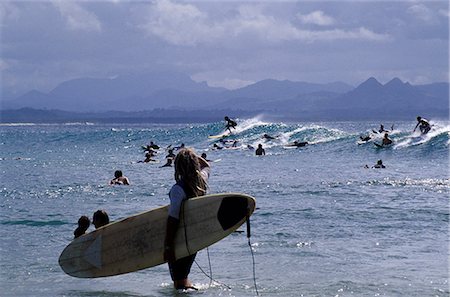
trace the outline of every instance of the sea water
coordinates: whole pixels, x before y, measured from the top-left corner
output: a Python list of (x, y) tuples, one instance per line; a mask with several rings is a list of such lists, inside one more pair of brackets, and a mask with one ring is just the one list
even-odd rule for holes
[[(396, 122), (391, 136), (395, 145), (378, 150), (372, 143), (381, 141), (381, 135), (372, 133), (372, 141), (358, 145), (359, 136), (368, 134), (379, 126), (379, 122), (274, 123), (255, 118), (238, 120), (239, 125), (229, 140), (238, 140), (236, 149), (211, 150), (216, 140), (208, 139), (208, 135), (223, 133), (223, 123), (162, 125), (152, 124), (103, 124), (81, 123), (47, 125), (39, 124), (0, 125), (0, 170), (0, 296), (62, 296), (79, 297), (94, 296), (250, 296), (333, 296), (448, 296), (449, 196), (449, 123), (436, 121), (432, 131), (424, 137), (412, 132), (416, 122)], [(227, 192), (242, 192), (256, 197), (257, 208), (251, 219), (250, 243), (246, 236), (245, 227), (198, 254), (189, 276), (199, 292), (180, 292), (173, 290), (167, 266), (163, 265), (119, 276), (94, 279), (78, 279), (66, 275), (58, 265), (58, 256), (72, 239), (78, 218), (82, 215), (92, 216), (94, 210), (105, 209), (113, 221), (169, 203), (167, 194), (174, 181), (172, 167), (162, 167), (168, 145), (177, 146), (182, 143), (200, 153), (205, 152), (211, 161), (210, 193)], [(145, 159), (142, 147), (152, 141), (161, 146), (156, 158), (160, 163), (138, 163)], [(109, 186), (108, 182), (119, 168), (130, 180), (131, 186)], [(257, 156), (247, 145), (255, 147), (260, 143), (265, 147), (266, 156)], [(290, 148), (285, 145), (295, 140), (310, 142), (305, 148)], [(384, 169), (371, 168), (380, 158), (385, 165)], [(278, 138), (266, 141), (261, 137), (265, 133)]]

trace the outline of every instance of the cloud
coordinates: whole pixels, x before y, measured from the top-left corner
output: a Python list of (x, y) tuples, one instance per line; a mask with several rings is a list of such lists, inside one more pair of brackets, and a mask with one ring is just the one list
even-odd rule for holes
[(433, 19), (433, 13), (429, 8), (422, 4), (416, 4), (411, 6), (407, 9), (407, 13), (408, 13), (423, 21), (428, 22), (432, 21)]
[[(289, 41), (311, 42), (335, 40), (358, 39), (375, 41), (390, 40), (388, 35), (376, 33), (364, 27), (347, 30), (342, 29), (326, 30), (305, 30), (297, 27), (283, 18), (278, 18), (263, 12), (263, 6), (257, 5), (241, 5), (232, 16), (227, 19), (214, 18), (191, 4), (174, 3), (168, 0), (162, 0), (148, 6), (144, 21), (138, 26), (150, 35), (158, 37), (173, 45), (193, 46), (198, 44), (215, 45), (220, 42), (222, 46), (234, 46), (241, 41), (249, 42), (278, 43)], [(303, 17), (306, 22), (324, 25), (334, 23), (333, 19), (320, 11), (316, 11)]]
[(450, 11), (448, 10), (440, 9), (439, 12), (440, 15), (445, 17), (450, 18)]
[(297, 17), (302, 23), (307, 24), (312, 24), (322, 26), (327, 26), (332, 25), (336, 22), (335, 21), (332, 17), (325, 15), (323, 11), (318, 10), (306, 15), (298, 14), (297, 13)]
[(51, 3), (58, 9), (60, 13), (66, 20), (68, 27), (72, 30), (92, 31), (97, 32), (101, 32), (102, 28), (101, 24), (95, 14), (88, 11), (83, 8), (76, 2), (70, 1), (57, 0)]
[[(0, 2), (0, 20), (3, 20), (2, 23), (7, 20), (15, 20), (19, 19), (19, 17), (20, 13), (18, 8), (13, 4), (15, 3), (5, 2)], [(3, 24), (0, 25), (1, 26), (3, 26)]]

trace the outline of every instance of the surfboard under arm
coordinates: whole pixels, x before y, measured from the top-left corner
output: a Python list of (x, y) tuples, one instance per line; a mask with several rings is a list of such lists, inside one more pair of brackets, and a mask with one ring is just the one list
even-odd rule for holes
[[(138, 214), (110, 224), (75, 239), (64, 249), (59, 259), (59, 263), (65, 273), (75, 277), (86, 278), (102, 277), (123, 274), (159, 265), (165, 262), (163, 258), (164, 248), (164, 240), (169, 206), (165, 206)], [(198, 197), (187, 200), (184, 204), (175, 241), (175, 252), (176, 258), (181, 258), (198, 251), (222, 239), (232, 233), (245, 222), (246, 218), (252, 214), (255, 208), (255, 198), (244, 194), (230, 193), (223, 193)]]

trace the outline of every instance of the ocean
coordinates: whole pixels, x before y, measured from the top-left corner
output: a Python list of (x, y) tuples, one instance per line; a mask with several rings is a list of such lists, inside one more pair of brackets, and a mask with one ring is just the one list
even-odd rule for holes
[[(1, 168), (0, 193), (0, 296), (66, 296), (70, 297), (121, 296), (308, 296), (449, 296), (449, 160), (450, 126), (447, 121), (433, 121), (434, 127), (425, 137), (412, 132), (416, 121), (384, 123), (387, 129), (394, 123), (394, 131), (389, 135), (395, 143), (390, 147), (379, 149), (372, 143), (380, 141), (382, 135), (372, 133), (373, 140), (359, 145), (359, 137), (379, 128), (380, 122), (322, 122), (272, 123), (260, 118), (238, 119), (238, 128), (228, 140), (238, 140), (236, 148), (212, 149), (217, 140), (207, 136), (224, 132), (224, 122), (204, 124), (113, 124), (79, 123), (55, 124), (1, 124), (0, 163)], [(177, 146), (182, 143), (206, 155), (211, 161), (212, 172), (209, 183), (209, 193), (240, 192), (256, 197), (257, 208), (251, 219), (251, 251), (245, 232), (245, 227), (199, 253), (190, 275), (192, 282), (201, 290), (194, 292), (177, 292), (172, 287), (167, 264), (119, 276), (94, 279), (78, 279), (66, 275), (58, 265), (58, 258), (64, 247), (71, 242), (78, 218), (82, 215), (92, 216), (94, 210), (105, 209), (113, 221), (169, 203), (168, 192), (173, 182), (173, 167), (163, 167), (167, 145)], [(161, 147), (155, 159), (160, 162), (138, 163), (145, 159), (142, 147), (152, 141)], [(115, 170), (121, 170), (130, 180), (131, 186), (109, 186)], [(264, 146), (266, 156), (257, 156), (247, 145), (255, 147), (260, 143)], [(309, 142), (305, 147), (291, 148), (285, 145), (295, 140)], [(387, 168), (377, 169), (371, 168), (380, 158)], [(277, 138), (267, 141), (261, 137), (265, 133)]]

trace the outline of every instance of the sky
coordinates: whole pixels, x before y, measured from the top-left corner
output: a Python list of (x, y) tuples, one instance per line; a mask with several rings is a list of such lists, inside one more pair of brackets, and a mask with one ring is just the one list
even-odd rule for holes
[(284, 80), (324, 83), (340, 81), (356, 86), (370, 77), (374, 77), (384, 84), (394, 77), (416, 84), (449, 81), (449, 5), (447, 0), (439, 1), (335, 1), (176, 1), (172, 0), (150, 1), (19, 1), (2, 1), (0, 3), (1, 52), (0, 61), (2, 98), (20, 95), (32, 89), (48, 92), (64, 81), (80, 77), (103, 78), (126, 74), (165, 71), (175, 71), (188, 74), (196, 81), (205, 81), (211, 86), (234, 89), (268, 78)]

